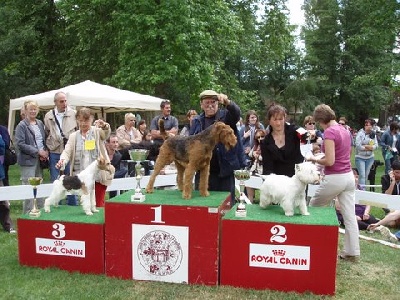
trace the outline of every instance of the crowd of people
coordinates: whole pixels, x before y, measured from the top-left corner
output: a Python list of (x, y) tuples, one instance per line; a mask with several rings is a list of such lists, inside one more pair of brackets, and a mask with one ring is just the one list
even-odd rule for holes
[[(311, 114), (305, 117), (301, 126), (289, 123), (286, 108), (273, 102), (267, 109), (265, 119), (261, 120), (255, 109), (247, 111), (242, 120), (240, 107), (226, 95), (212, 90), (206, 90), (199, 94), (200, 113), (191, 108), (186, 115), (186, 122), (180, 130), (178, 119), (171, 114), (172, 104), (168, 99), (160, 103), (161, 113), (152, 119), (148, 127), (143, 118), (136, 125), (137, 117), (134, 113), (125, 113), (124, 123), (113, 132), (110, 125), (101, 119), (95, 120), (90, 109), (84, 107), (76, 111), (67, 105), (67, 94), (58, 91), (54, 97), (54, 108), (46, 113), (43, 121), (38, 119), (39, 107), (35, 101), (26, 101), (22, 110), (21, 119), (15, 130), (15, 143), (18, 150), (18, 162), (21, 172), (21, 184), (28, 184), (29, 177), (43, 177), (43, 167), (48, 164), (51, 183), (62, 174), (76, 175), (101, 155), (105, 156), (115, 168), (114, 179), (128, 176), (128, 170), (120, 161), (129, 160), (129, 149), (150, 149), (148, 159), (155, 161), (163, 141), (159, 126), (160, 117), (164, 120), (165, 131), (168, 136), (188, 136), (198, 134), (216, 122), (221, 121), (230, 126), (237, 137), (237, 145), (229, 151), (219, 144), (215, 147), (210, 164), (209, 191), (226, 191), (230, 193), (232, 206), (236, 203), (234, 169), (248, 168), (253, 174), (294, 176), (295, 165), (309, 159), (318, 166), (324, 178), (310, 202), (311, 206), (327, 206), (334, 200), (340, 222), (346, 227), (345, 243), (340, 258), (353, 259), (360, 255), (358, 238), (359, 230), (380, 230), (389, 226), (400, 226), (400, 211), (389, 212), (385, 218), (379, 220), (370, 215), (370, 206), (355, 206), (354, 192), (356, 188), (365, 189), (368, 176), (375, 159), (374, 152), (380, 145), (385, 163), (385, 174), (382, 178), (382, 191), (387, 194), (400, 195), (400, 163), (397, 158), (400, 147), (399, 125), (393, 121), (379, 139), (373, 127), (375, 122), (371, 119), (365, 120), (364, 127), (353, 135), (345, 117), (338, 118), (332, 108), (324, 104), (318, 105)], [(0, 221), (5, 231), (14, 232), (9, 215), (9, 202), (0, 201)], [(96, 177), (95, 191), (97, 207), (103, 207), (107, 183)], [(10, 146), (10, 139), (6, 127), (0, 127), (0, 157), (4, 157), (4, 149)], [(0, 185), (8, 185), (8, 167), (0, 160)], [(23, 214), (32, 210), (32, 199), (23, 201)], [(66, 200), (67, 205), (78, 205), (77, 196), (69, 195)], [(246, 194), (251, 202), (255, 201), (255, 189), (246, 188)], [(355, 152), (355, 174), (350, 161), (353, 148)], [(396, 235), (383, 229), (384, 233), (393, 240)], [(200, 174), (196, 174), (195, 185), (197, 189)], [(43, 207), (43, 199), (38, 199), (38, 208)], [(114, 197), (117, 192), (111, 192), (109, 197)]]

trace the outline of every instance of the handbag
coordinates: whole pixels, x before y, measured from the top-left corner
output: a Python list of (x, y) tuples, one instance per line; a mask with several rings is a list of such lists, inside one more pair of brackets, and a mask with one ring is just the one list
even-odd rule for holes
[(10, 146), (7, 148), (5, 150), (4, 164), (7, 166), (14, 165), (17, 163), (17, 155), (12, 141), (10, 141)]
[[(43, 160), (39, 159), (40, 168), (43, 169), (45, 169), (49, 168), (49, 159)], [(34, 141), (37, 147), (37, 141), (36, 143), (35, 135), (29, 127), (27, 127), (28, 131), (30, 132), (34, 139)]]
[(45, 169), (49, 168), (49, 160), (47, 159), (45, 160), (39, 160), (40, 164), (40, 167), (41, 169)]
[(111, 164), (109, 157), (105, 148), (104, 142), (100, 141), (100, 138), (97, 139), (98, 145), (98, 147), (100, 151), (100, 155), (102, 155), (105, 160), (110, 163), (109, 168), (108, 170), (99, 170), (98, 177), (98, 182), (102, 184), (103, 185), (107, 186), (111, 185), (111, 183), (114, 177), (115, 173), (115, 168)]
[(388, 150), (387, 150), (385, 154), (385, 155), (384, 159), (387, 160), (392, 159), (390, 158), (394, 158), (393, 157), (392, 151)]

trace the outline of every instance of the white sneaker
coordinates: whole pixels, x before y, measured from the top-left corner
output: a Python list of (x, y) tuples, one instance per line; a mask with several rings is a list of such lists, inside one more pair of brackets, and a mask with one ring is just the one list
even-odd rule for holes
[(10, 228), (9, 233), (12, 234), (16, 234), (16, 230), (12, 228)]
[(382, 226), (379, 230), (382, 235), (389, 241), (393, 243), (397, 243), (398, 241), (397, 237), (390, 231), (390, 229), (384, 226)]

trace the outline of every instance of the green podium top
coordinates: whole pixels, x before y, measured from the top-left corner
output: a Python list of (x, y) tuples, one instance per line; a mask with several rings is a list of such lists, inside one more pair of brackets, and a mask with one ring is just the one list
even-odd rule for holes
[(200, 196), (199, 191), (192, 191), (192, 198), (188, 200), (182, 198), (182, 192), (178, 190), (154, 190), (154, 192), (150, 194), (144, 193), (145, 197), (145, 202), (131, 202), (131, 197), (134, 193), (134, 191), (129, 191), (122, 194), (107, 201), (109, 203), (118, 203), (141, 204), (147, 204), (151, 205), (158, 204), (184, 206), (216, 207), (219, 207), (225, 199), (229, 196), (229, 192), (220, 192), (210, 191), (210, 197), (204, 197)]
[(98, 224), (104, 224), (104, 208), (98, 208), (99, 212), (95, 213), (91, 216), (87, 216), (83, 210), (81, 206), (60, 205), (57, 207), (51, 207), (51, 212), (49, 213), (44, 212), (44, 209), (41, 209), (41, 213), (39, 217), (35, 218), (31, 217), (27, 214), (22, 215), (18, 218), (23, 219), (38, 220), (43, 221), (47, 221), (68, 222), (75, 223)]
[(309, 216), (304, 216), (299, 213), (298, 209), (295, 210), (295, 215), (290, 217), (284, 215), (283, 209), (278, 205), (271, 205), (264, 209), (260, 208), (259, 204), (255, 204), (251, 205), (246, 205), (247, 215), (245, 218), (241, 218), (235, 217), (236, 205), (223, 216), (223, 220), (231, 220), (254, 221), (271, 222), (284, 223), (301, 224), (314, 225), (335, 226), (339, 226), (339, 225), (335, 210), (333, 207), (307, 207), (310, 214)]

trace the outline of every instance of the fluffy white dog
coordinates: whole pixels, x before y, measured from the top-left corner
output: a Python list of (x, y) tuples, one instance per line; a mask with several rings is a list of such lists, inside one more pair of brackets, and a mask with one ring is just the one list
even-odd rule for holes
[(95, 192), (94, 188), (95, 182), (95, 178), (99, 170), (105, 170), (112, 171), (113, 166), (102, 157), (93, 162), (85, 169), (76, 176), (63, 175), (53, 183), (53, 189), (49, 197), (45, 199), (44, 208), (46, 212), (50, 212), (50, 205), (58, 206), (59, 201), (65, 198), (67, 191), (71, 192), (73, 194), (80, 195), (80, 201), (86, 215), (93, 215), (94, 212), (99, 212), (96, 208)]
[(310, 162), (305, 162), (300, 164), (295, 164), (295, 175), (292, 177), (281, 175), (270, 174), (272, 175), (261, 175), (264, 181), (260, 188), (260, 207), (265, 208), (272, 203), (276, 204), (280, 204), (284, 211), (286, 216), (293, 216), (295, 207), (299, 207), (301, 215), (309, 215), (307, 208), (305, 190), (307, 184), (313, 183), (315, 184), (320, 182), (320, 173), (315, 165)]

